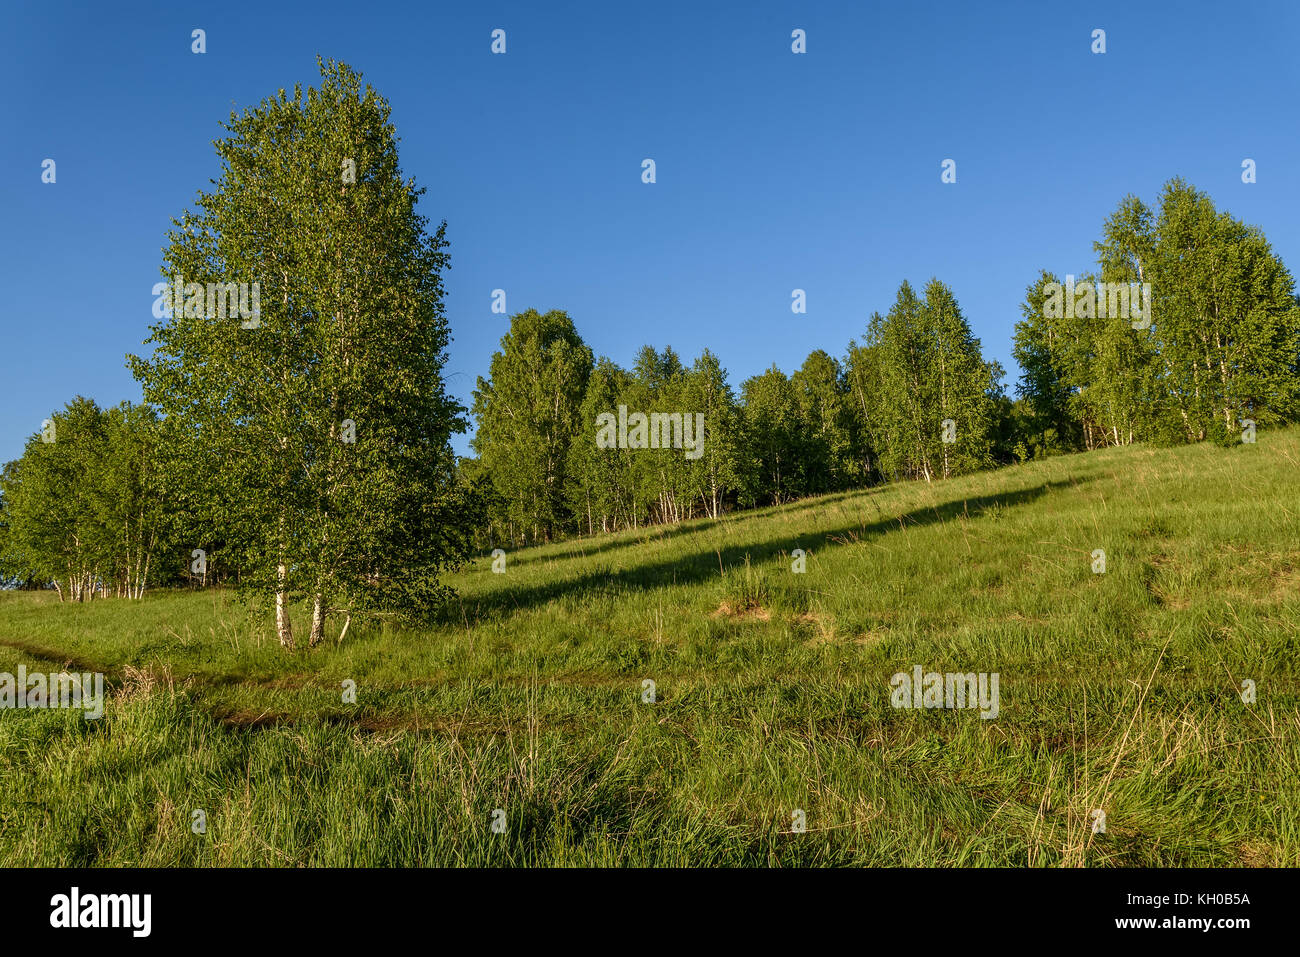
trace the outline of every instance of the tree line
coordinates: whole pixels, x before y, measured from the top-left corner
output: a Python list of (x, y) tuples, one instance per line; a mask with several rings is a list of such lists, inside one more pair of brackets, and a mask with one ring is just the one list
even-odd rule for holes
[[(1078, 278), (1076, 300), (1064, 309), (1050, 308), (1048, 289), (1063, 284), (1060, 275), (1044, 270), (1028, 288), (1015, 334), (1013, 355), (1023, 371), (1018, 388), (1026, 403), (1023, 443), (1034, 452), (1079, 450), (1144, 441), (1167, 443), (1240, 440), (1244, 421), (1263, 428), (1295, 422), (1300, 411), (1300, 312), (1292, 276), (1260, 231), (1217, 209), (1209, 197), (1178, 178), (1165, 184), (1155, 210), (1133, 196), (1126, 197), (1104, 224), (1102, 238), (1094, 244), (1100, 269)], [(1149, 283), (1153, 296), (1150, 312), (1137, 324), (1098, 314), (1113, 311), (1087, 294), (1099, 282), (1118, 284)]]
[(19, 587), (52, 587), (66, 600), (82, 601), (109, 596), (139, 598), (149, 580), (176, 578), (170, 554), (173, 526), (163, 507), (162, 475), (159, 468), (158, 419), (152, 408), (127, 404), (104, 410), (91, 400), (79, 396), (44, 422), (39, 433), (28, 438), (22, 458), (5, 464), (0, 481), (0, 574)]
[[(566, 312), (518, 313), (474, 391), (475, 455), (460, 462), (461, 474), (484, 494), (489, 520), (478, 536), (479, 544), (544, 542), (563, 535), (605, 532), (782, 502), (808, 495), (907, 479), (932, 480), (1039, 457), (1134, 442), (1239, 442), (1256, 428), (1295, 422), (1300, 414), (1300, 307), (1292, 276), (1259, 230), (1215, 209), (1209, 197), (1176, 178), (1165, 185), (1155, 210), (1130, 195), (1104, 223), (1096, 270), (1075, 278), (1043, 270), (1027, 290), (1012, 350), (1022, 371), (1013, 398), (1005, 394), (1001, 365), (985, 358), (950, 287), (933, 278), (920, 293), (903, 281), (888, 313), (870, 316), (861, 342), (851, 341), (840, 359), (817, 349), (789, 377), (775, 366), (732, 387), (718, 357), (707, 349), (688, 365), (670, 348), (643, 347), (628, 370), (606, 357), (595, 358)], [(697, 459), (669, 447), (601, 447), (597, 417), (622, 407), (648, 416), (703, 412), (703, 444)]]
[[(919, 295), (904, 281), (888, 314), (871, 316), (862, 345), (851, 343), (843, 361), (817, 349), (789, 377), (775, 366), (733, 388), (718, 357), (707, 349), (688, 366), (672, 348), (642, 347), (629, 370), (606, 357), (595, 360), (567, 313), (526, 311), (515, 316), (474, 393), (475, 457), (460, 462), (465, 479), (484, 490), (489, 520), (486, 537), (493, 541), (520, 543), (719, 515), (726, 509), (778, 504), (804, 496), (908, 478), (940, 479), (1010, 460), (1002, 428), (1011, 404), (1002, 391), (1000, 366), (985, 360), (950, 288), (933, 279)], [(693, 456), (676, 445), (603, 447), (596, 437), (599, 417), (623, 409), (647, 419), (699, 415), (704, 426)]]

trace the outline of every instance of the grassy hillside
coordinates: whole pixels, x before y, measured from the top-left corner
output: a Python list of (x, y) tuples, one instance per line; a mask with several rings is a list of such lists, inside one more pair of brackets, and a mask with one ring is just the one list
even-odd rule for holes
[[(0, 864), (131, 865), (632, 864), (659, 865), (1300, 865), (1300, 430), (1288, 430), (1236, 448), (1122, 449), (1060, 458), (932, 485), (912, 484), (830, 496), (726, 518), (510, 553), (502, 575), (484, 558), (455, 581), (462, 597), (442, 624), (422, 631), (352, 628), (341, 646), (282, 654), (267, 623), (221, 593), (156, 594), (143, 600), (60, 606), (52, 593), (0, 595), (0, 670), (103, 670), (113, 696), (100, 722), (62, 711), (0, 711)], [(892, 708), (890, 676), (918, 665), (927, 671), (999, 673), (1000, 713)], [(790, 571), (794, 548), (807, 551), (806, 574)], [(206, 812), (207, 833), (191, 833), (192, 810)], [(1256, 682), (1257, 702), (1242, 703), (1242, 680)], [(1092, 810), (1105, 810), (1106, 832), (1092, 834)], [(1093, 549), (1106, 551), (1106, 573), (1092, 572)], [(357, 704), (342, 701), (346, 680), (356, 681)], [(655, 703), (642, 703), (643, 680), (655, 682)], [(491, 830), (494, 809), (504, 809), (505, 832)], [(805, 811), (806, 832), (792, 829), (794, 809)]]

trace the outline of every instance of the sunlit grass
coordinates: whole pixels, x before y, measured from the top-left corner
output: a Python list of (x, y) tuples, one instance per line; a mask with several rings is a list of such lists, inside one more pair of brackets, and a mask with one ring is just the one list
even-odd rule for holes
[[(438, 625), (422, 630), (352, 626), (343, 644), (283, 654), (267, 622), (221, 592), (153, 594), (142, 601), (60, 605), (53, 594), (0, 595), (0, 670), (76, 668), (106, 672), (114, 698), (99, 723), (65, 712), (0, 712), (0, 863), (127, 865), (629, 864), (666, 865), (1300, 865), (1300, 431), (1290, 429), (1237, 448), (1121, 449), (1058, 458), (926, 486), (913, 484), (822, 497), (781, 507), (514, 552), (499, 575), (486, 555), (454, 580), (461, 595)], [(1000, 714), (893, 709), (888, 678), (917, 664), (929, 671), (999, 672)], [(192, 810), (206, 811), (207, 834), (191, 833)], [(1257, 683), (1253, 707), (1240, 700), (1242, 679)], [(806, 573), (791, 572), (793, 549), (806, 551)], [(795, 808), (806, 812), (807, 833), (791, 833)], [(1093, 810), (1106, 812), (1106, 833), (1091, 833)], [(1094, 549), (1106, 551), (1106, 574), (1092, 573)], [(493, 809), (506, 811), (505, 833), (491, 831)], [(357, 704), (343, 702), (343, 682), (356, 682)], [(655, 703), (641, 703), (645, 680), (654, 681)]]

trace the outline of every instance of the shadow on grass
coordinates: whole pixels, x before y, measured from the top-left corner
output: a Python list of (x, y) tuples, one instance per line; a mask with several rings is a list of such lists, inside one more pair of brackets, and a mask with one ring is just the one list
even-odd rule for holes
[[(693, 534), (716, 529), (732, 529), (754, 521), (780, 516), (789, 517), (810, 510), (836, 504), (848, 499), (863, 499), (890, 486), (882, 485), (818, 495), (777, 505), (771, 505), (723, 514), (720, 518), (698, 517), (672, 525), (662, 524), (645, 525), (638, 529), (621, 529), (617, 532), (574, 538), (554, 543), (528, 547), (548, 547), (553, 550), (544, 555), (512, 558), (511, 567), (524, 567), (570, 557), (586, 558), (610, 551), (667, 541), (685, 534)], [(483, 552), (477, 559), (484, 561), (490, 560), (489, 553)]]
[(703, 551), (614, 573), (593, 572), (573, 577), (560, 578), (542, 585), (502, 589), (464, 602), (464, 610), (481, 619), (543, 605), (566, 594), (613, 589), (626, 590), (651, 590), (665, 587), (696, 584), (717, 579), (722, 569), (740, 564), (753, 552), (761, 549), (769, 554), (787, 554), (796, 547), (810, 551), (843, 546), (847, 540), (878, 536), (900, 528), (920, 527), (954, 520), (962, 516), (974, 517), (990, 507), (1008, 508), (1022, 506), (1052, 491), (1077, 486), (1083, 482), (1075, 479), (971, 498), (961, 498), (871, 522), (856, 522), (832, 529), (776, 538), (755, 538), (720, 549)]

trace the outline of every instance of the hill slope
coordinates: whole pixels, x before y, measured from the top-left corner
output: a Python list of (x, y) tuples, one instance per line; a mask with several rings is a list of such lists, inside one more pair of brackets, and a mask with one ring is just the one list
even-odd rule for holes
[[(1292, 429), (1237, 448), (1121, 449), (1064, 457), (926, 486), (913, 484), (821, 497), (770, 510), (510, 553), (500, 575), (486, 557), (456, 579), (462, 597), (442, 624), (418, 632), (354, 626), (343, 645), (283, 655), (266, 624), (222, 593), (164, 594), (71, 607), (46, 594), (0, 595), (0, 670), (76, 668), (106, 672), (113, 696), (100, 722), (62, 711), (0, 711), (0, 864), (545, 864), (1300, 865), (1300, 431)], [(997, 710), (892, 707), (891, 676), (924, 672), (999, 675)], [(805, 550), (806, 572), (792, 572), (792, 550)], [(205, 811), (206, 833), (192, 833), (193, 811)], [(1241, 700), (1243, 680), (1255, 682), (1254, 704)], [(1096, 549), (1105, 551), (1105, 573), (1093, 572)], [(356, 682), (356, 704), (343, 701), (347, 681)]]

